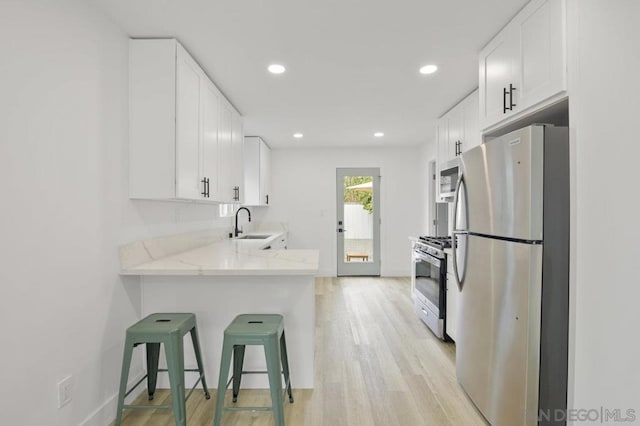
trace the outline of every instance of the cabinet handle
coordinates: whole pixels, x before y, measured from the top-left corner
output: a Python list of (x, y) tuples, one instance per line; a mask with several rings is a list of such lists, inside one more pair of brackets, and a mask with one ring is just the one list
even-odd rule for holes
[(206, 197), (209, 198), (210, 198), (210, 179), (208, 178), (206, 178)]
[(517, 106), (517, 105), (513, 103), (513, 91), (517, 90), (516, 89), (513, 85), (514, 84), (510, 84), (509, 87), (509, 96), (510, 110), (514, 110), (512, 109)]
[(207, 179), (206, 177), (201, 180), (201, 181), (203, 184), (203, 192), (201, 192), (201, 195), (206, 198), (208, 193), (207, 188)]
[(508, 92), (506, 87), (504, 88), (503, 89), (503, 114), (505, 114), (511, 109), (507, 107), (507, 96), (509, 92)]
[(235, 201), (239, 201), (240, 199), (240, 192), (239, 194), (240, 188), (237, 186), (233, 188), (234, 192), (234, 199)]
[(268, 206), (269, 202), (269, 195), (266, 195), (266, 203)]

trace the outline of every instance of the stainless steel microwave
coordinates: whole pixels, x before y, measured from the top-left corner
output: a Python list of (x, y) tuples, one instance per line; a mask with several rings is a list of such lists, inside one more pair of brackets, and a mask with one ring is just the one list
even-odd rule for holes
[(455, 194), (455, 190), (457, 182), (459, 175), (459, 169), (460, 163), (458, 157), (443, 164), (440, 170), (439, 183), (440, 187), (440, 197), (448, 199), (453, 200)]

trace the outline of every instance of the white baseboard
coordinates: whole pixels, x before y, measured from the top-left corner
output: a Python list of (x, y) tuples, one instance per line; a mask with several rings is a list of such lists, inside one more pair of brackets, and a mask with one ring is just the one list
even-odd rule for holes
[(406, 269), (402, 269), (404, 270), (386, 270), (382, 273), (381, 274), (382, 277), (393, 278), (405, 278), (409, 277), (410, 279), (410, 273), (408, 273)]
[[(90, 414), (88, 415), (86, 419), (80, 422), (79, 426), (109, 426), (115, 419), (117, 408), (118, 391), (110, 396), (107, 400)], [(131, 394), (125, 399), (125, 403), (130, 403), (138, 397), (146, 388), (145, 386), (141, 386), (136, 391)], [(130, 380), (127, 389), (129, 389), (143, 377), (145, 373), (141, 372), (137, 376)]]

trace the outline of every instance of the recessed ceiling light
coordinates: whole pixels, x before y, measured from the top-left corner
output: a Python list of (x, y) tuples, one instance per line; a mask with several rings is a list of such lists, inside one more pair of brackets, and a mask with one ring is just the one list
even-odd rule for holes
[(293, 136), (294, 138), (299, 139), (303, 137), (303, 134), (301, 133), (294, 133)]
[(279, 64), (272, 64), (268, 66), (268, 71), (274, 74), (281, 74), (285, 72), (287, 70), (286, 69), (283, 65)]
[(419, 71), (422, 74), (431, 74), (437, 71), (438, 67), (435, 65), (426, 65), (422, 67), (421, 67)]
[(384, 133), (382, 132), (376, 132), (375, 134), (374, 132), (374, 137), (378, 137), (379, 138), (384, 136)]

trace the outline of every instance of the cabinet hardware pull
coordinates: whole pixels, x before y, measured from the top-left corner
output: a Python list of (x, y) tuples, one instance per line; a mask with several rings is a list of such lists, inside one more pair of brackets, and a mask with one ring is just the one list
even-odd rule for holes
[(513, 85), (514, 84), (510, 84), (509, 87), (509, 95), (510, 101), (509, 99), (510, 106), (509, 110), (513, 110), (513, 108), (517, 106), (514, 102), (513, 104), (513, 91), (517, 90), (516, 89)]
[(203, 184), (203, 192), (201, 192), (201, 195), (206, 198), (207, 196), (207, 178), (203, 178), (201, 181)]
[(269, 202), (269, 195), (266, 195), (266, 203), (268, 206)]
[(208, 178), (206, 178), (206, 197), (209, 198), (210, 198), (210, 179)]
[(507, 88), (503, 88), (503, 114), (506, 114), (509, 109), (510, 111), (510, 108), (507, 108), (507, 96), (509, 92), (508, 93)]

